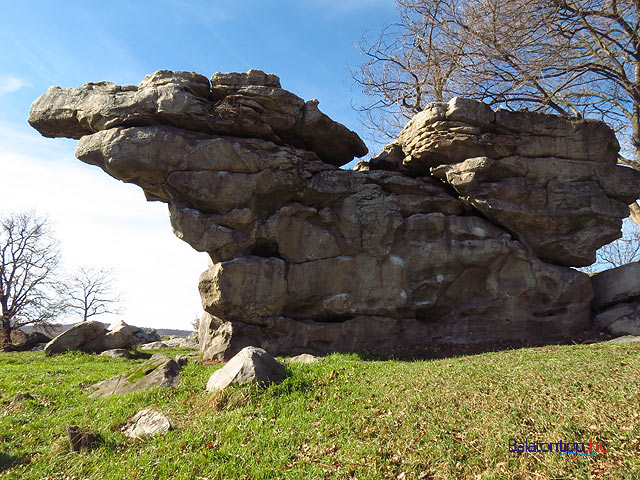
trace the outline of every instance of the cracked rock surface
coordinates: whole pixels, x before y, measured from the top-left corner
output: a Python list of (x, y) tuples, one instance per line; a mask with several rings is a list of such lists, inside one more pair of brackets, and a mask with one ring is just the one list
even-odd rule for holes
[(628, 214), (628, 203), (640, 196), (636, 173), (614, 165), (618, 146), (610, 129), (601, 122), (581, 122), (525, 112), (494, 112), (484, 104), (463, 99), (429, 106), (406, 126), (399, 138), (379, 156), (351, 171), (338, 168), (367, 150), (356, 134), (319, 112), (316, 101), (307, 102), (281, 88), (277, 76), (254, 70), (247, 73), (216, 74), (209, 79), (193, 73), (161, 71), (147, 77), (138, 87), (122, 87), (104, 82), (71, 89), (52, 88), (33, 104), (30, 123), (45, 135), (79, 138), (76, 156), (118, 179), (141, 186), (148, 199), (168, 203), (171, 225), (179, 238), (211, 257), (212, 265), (200, 277), (199, 287), (206, 314), (200, 324), (200, 347), (208, 359), (228, 359), (250, 344), (277, 355), (342, 351), (401, 351), (405, 346), (515, 340), (547, 341), (573, 335), (589, 326), (589, 305), (594, 292), (587, 276), (566, 266), (586, 264), (599, 246), (619, 236), (621, 219)]

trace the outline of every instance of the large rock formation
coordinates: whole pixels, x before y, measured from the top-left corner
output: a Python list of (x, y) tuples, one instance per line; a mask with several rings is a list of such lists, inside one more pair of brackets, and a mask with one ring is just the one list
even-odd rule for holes
[(589, 306), (593, 293), (587, 276), (566, 266), (588, 264), (598, 247), (620, 235), (620, 219), (629, 214), (626, 204), (640, 196), (637, 172), (614, 166), (618, 147), (613, 132), (601, 122), (570, 120), (542, 114), (495, 112), (482, 103), (461, 99), (431, 105), (409, 123), (395, 144), (357, 171), (337, 168), (367, 151), (357, 135), (319, 112), (316, 101), (307, 102), (280, 88), (279, 78), (255, 70), (245, 74), (215, 74), (210, 81), (194, 73), (161, 71), (147, 77), (137, 88), (98, 82), (74, 89), (52, 88), (34, 103), (29, 122), (44, 135), (80, 138), (76, 154), (81, 161), (98, 166), (113, 177), (141, 186), (148, 199), (167, 202), (175, 235), (211, 257), (212, 265), (201, 277), (199, 286), (206, 315), (201, 323), (200, 344), (206, 358), (228, 358), (250, 344), (274, 354), (341, 351), (391, 351), (433, 343), (458, 343), (515, 340), (545, 341), (575, 334), (589, 326)]

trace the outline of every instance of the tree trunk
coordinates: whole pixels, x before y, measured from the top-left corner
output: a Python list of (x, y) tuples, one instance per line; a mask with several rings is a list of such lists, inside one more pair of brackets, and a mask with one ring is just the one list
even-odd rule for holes
[(629, 206), (630, 208), (630, 218), (636, 225), (640, 230), (640, 205), (637, 203), (639, 202), (635, 202)]
[(11, 340), (11, 333), (12, 327), (11, 329), (10, 319), (3, 317), (1, 321), (0, 330), (0, 347), (6, 349), (10, 347), (12, 343)]

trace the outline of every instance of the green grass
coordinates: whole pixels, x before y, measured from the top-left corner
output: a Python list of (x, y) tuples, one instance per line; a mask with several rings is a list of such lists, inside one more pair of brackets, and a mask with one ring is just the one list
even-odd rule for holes
[[(99, 399), (89, 399), (87, 385), (134, 368), (143, 362), (71, 353), (46, 359), (42, 353), (0, 353), (0, 478), (15, 479), (267, 479), (477, 479), (640, 479), (640, 345), (600, 345), (594, 346), (552, 346), (429, 361), (365, 361), (354, 355), (331, 355), (325, 363), (288, 366), (289, 375), (280, 385), (236, 387), (213, 395), (203, 390), (208, 378), (217, 367), (191, 363), (184, 368), (179, 386)], [(610, 452), (590, 457), (544, 453), (508, 453), (508, 438), (548, 441), (608, 441)], [(164, 436), (139, 440), (127, 439), (120, 430), (127, 419), (144, 407), (155, 407), (170, 417), (176, 428)], [(102, 434), (104, 444), (92, 452), (70, 453), (66, 445), (65, 426), (78, 425)], [(26, 391), (34, 397), (9, 408), (12, 397)], [(176, 354), (173, 349), (161, 353)]]

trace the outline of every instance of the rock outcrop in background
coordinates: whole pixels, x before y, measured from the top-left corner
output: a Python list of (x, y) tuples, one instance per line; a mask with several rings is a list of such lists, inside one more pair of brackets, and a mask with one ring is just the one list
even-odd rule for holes
[(432, 104), (415, 117), (382, 154), (352, 171), (338, 168), (368, 151), (357, 135), (320, 112), (314, 99), (307, 102), (281, 88), (278, 77), (253, 70), (245, 74), (216, 74), (209, 80), (195, 73), (160, 71), (147, 77), (140, 85), (123, 87), (103, 82), (72, 89), (51, 88), (33, 104), (29, 122), (44, 135), (78, 138), (77, 157), (119, 179), (140, 186), (148, 199), (167, 202), (174, 233), (197, 250), (207, 252), (213, 261), (198, 283), (206, 315), (201, 322), (200, 343), (206, 358), (228, 358), (250, 344), (274, 354), (323, 353), (334, 351), (397, 351), (425, 344), (487, 342), (510, 340), (547, 341), (575, 334), (589, 327), (592, 289), (588, 276), (568, 267), (590, 264), (598, 248), (620, 236), (621, 220), (629, 214), (627, 204), (640, 196), (640, 173), (615, 165), (618, 148), (614, 133), (604, 123), (523, 112), (495, 112), (482, 103), (461, 99)]

